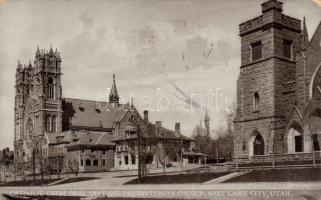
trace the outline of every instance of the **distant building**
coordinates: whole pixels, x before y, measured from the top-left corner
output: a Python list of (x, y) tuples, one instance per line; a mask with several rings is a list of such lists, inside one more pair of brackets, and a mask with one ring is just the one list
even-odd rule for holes
[(261, 15), (239, 25), (241, 41), (241, 62), (240, 73), (237, 84), (237, 110), (235, 121), (234, 158), (253, 161), (271, 161), (271, 154), (278, 161), (312, 159), (311, 151), (320, 151), (321, 127), (321, 44), (321, 23), (317, 28), (311, 40), (309, 41), (305, 20), (302, 25), (301, 21), (283, 14), (282, 2), (275, 0), (263, 2)]
[[(16, 71), (16, 80), (15, 113), (14, 117), (15, 129), (14, 142), (15, 166), (18, 171), (25, 171), (32, 172), (35, 163), (36, 172), (41, 172), (41, 170), (51, 173), (60, 172), (72, 172), (105, 171), (114, 168), (128, 169), (131, 167), (119, 167), (130, 162), (136, 164), (137, 154), (126, 154), (130, 157), (123, 156), (119, 158), (121, 146), (128, 141), (130, 137), (137, 137), (136, 128), (141, 125), (143, 134), (151, 136), (152, 126), (149, 122), (143, 120), (132, 104), (119, 104), (119, 97), (114, 76), (108, 103), (62, 97), (61, 72), (61, 59), (58, 51), (53, 51), (51, 47), (49, 52), (38, 48), (35, 55), (35, 59), (33, 64), (23, 65), (19, 61)], [(174, 141), (189, 146), (192, 140), (164, 128), (160, 129), (170, 133), (161, 140), (165, 142)], [(118, 149), (116, 154), (113, 152)], [(121, 166), (119, 159), (121, 159)]]

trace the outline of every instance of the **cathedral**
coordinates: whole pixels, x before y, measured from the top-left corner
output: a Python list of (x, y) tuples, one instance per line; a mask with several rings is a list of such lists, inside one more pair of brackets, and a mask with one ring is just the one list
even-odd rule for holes
[[(192, 139), (184, 136), (180, 133), (180, 124), (176, 122), (174, 131), (162, 127), (160, 120), (153, 124), (148, 119), (148, 111), (144, 110), (144, 119), (130, 102), (125, 104), (120, 103), (114, 74), (108, 102), (100, 102), (80, 99), (66, 98), (62, 96), (61, 74), (61, 60), (60, 53), (52, 48), (48, 51), (37, 48), (33, 64), (23, 65), (19, 62), (16, 71), (14, 121), (14, 151), (15, 167), (17, 171), (44, 173), (104, 171), (115, 169), (120, 170), (137, 169), (138, 159), (138, 126), (142, 135), (146, 150), (146, 163), (158, 167), (171, 164), (181, 158), (187, 163), (192, 158), (204, 156), (192, 151)], [(168, 153), (175, 150), (174, 156)]]
[(234, 159), (240, 162), (259, 162), (272, 161), (304, 160), (320, 159), (320, 153), (321, 134), (321, 22), (309, 40), (305, 19), (301, 20), (283, 14), (283, 3), (276, 0), (270, 0), (261, 4), (262, 8), (262, 14), (239, 25), (239, 35), (241, 39), (241, 62), (240, 73), (237, 83), (237, 109), (234, 124), (235, 137), (234, 142)]

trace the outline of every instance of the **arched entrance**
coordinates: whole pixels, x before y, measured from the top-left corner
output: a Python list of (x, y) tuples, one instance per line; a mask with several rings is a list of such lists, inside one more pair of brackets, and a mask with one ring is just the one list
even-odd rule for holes
[(294, 153), (303, 152), (303, 135), (296, 129), (292, 127), (292, 128), (289, 129), (288, 134), (287, 140), (288, 146), (288, 153)]
[(265, 144), (264, 139), (260, 133), (256, 133), (250, 138), (249, 143), (249, 156), (252, 157), (250, 156), (260, 155), (264, 155), (265, 151)]

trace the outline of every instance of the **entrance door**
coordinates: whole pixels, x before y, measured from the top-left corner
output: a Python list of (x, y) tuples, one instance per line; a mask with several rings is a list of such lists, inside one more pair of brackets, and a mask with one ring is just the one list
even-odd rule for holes
[(260, 134), (256, 136), (254, 142), (253, 141), (254, 152), (253, 150), (254, 155), (264, 155), (264, 142), (263, 138)]
[(303, 152), (303, 139), (302, 135), (299, 135), (294, 137), (295, 139), (295, 152)]

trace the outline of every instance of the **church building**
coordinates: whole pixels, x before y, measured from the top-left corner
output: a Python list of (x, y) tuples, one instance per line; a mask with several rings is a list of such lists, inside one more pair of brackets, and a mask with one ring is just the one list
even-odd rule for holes
[[(62, 97), (61, 72), (61, 60), (60, 53), (51, 49), (47, 51), (38, 48), (35, 55), (34, 63), (23, 66), (19, 61), (16, 71), (14, 121), (14, 154), (16, 171), (34, 172), (56, 173), (63, 172), (75, 172), (106, 171), (114, 169), (137, 169), (138, 156), (137, 147), (137, 126), (144, 137), (144, 145), (153, 146), (154, 151), (148, 151), (146, 158), (157, 160), (154, 154), (167, 160), (161, 163), (171, 163), (171, 158), (162, 154), (161, 147), (157, 146), (160, 142), (156, 137), (161, 137), (161, 146), (168, 146), (182, 149), (184, 146), (186, 153), (193, 153), (191, 149), (193, 140), (180, 134), (178, 127), (175, 132), (161, 127), (157, 128), (157, 135), (155, 135), (155, 125), (148, 121), (147, 111), (144, 111), (144, 120), (134, 106), (128, 103), (124, 104), (120, 103), (114, 74), (108, 102), (102, 102)], [(158, 141), (158, 143), (153, 144), (147, 141)], [(131, 145), (128, 146), (128, 140)]]
[(273, 158), (275, 161), (304, 160), (320, 159), (320, 153), (321, 135), (321, 25), (320, 23), (309, 41), (305, 18), (302, 22), (298, 19), (283, 14), (283, 3), (276, 0), (270, 0), (261, 4), (262, 8), (262, 14), (239, 25), (239, 35), (241, 39), (241, 62), (240, 73), (237, 83), (237, 110), (234, 125), (235, 136), (234, 141), (234, 159), (238, 161), (264, 162), (269, 161)]

